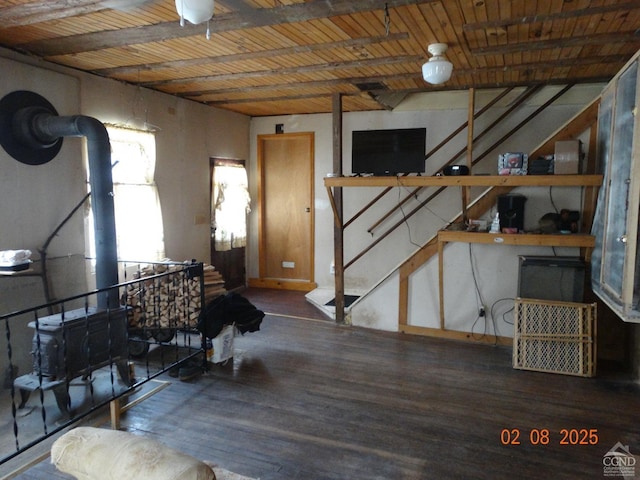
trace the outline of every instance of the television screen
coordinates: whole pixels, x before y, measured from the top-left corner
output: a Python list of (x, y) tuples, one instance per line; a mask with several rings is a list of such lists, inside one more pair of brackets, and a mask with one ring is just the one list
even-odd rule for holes
[(356, 174), (392, 175), (404, 173), (420, 173), (425, 172), (426, 128), (409, 128), (403, 129), (352, 131), (352, 172)]

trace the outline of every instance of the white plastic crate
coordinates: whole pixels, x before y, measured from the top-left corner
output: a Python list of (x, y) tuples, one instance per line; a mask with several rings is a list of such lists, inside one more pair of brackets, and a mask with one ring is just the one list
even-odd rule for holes
[(515, 302), (515, 327), (513, 351), (513, 367), (519, 369), (591, 377), (596, 374), (596, 304), (590, 304), (517, 298)]

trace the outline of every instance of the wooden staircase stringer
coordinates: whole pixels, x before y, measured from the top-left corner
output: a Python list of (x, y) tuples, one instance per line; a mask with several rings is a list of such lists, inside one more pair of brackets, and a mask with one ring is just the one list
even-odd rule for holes
[[(598, 97), (552, 134), (530, 153), (529, 158), (536, 158), (540, 156), (553, 154), (556, 141), (569, 140), (575, 139), (588, 129), (590, 129), (589, 156), (586, 163), (586, 173), (595, 173), (595, 139), (597, 135), (597, 120), (600, 97)], [(399, 269), (399, 308), (398, 322), (401, 332), (408, 324), (409, 284), (411, 275), (434, 256), (438, 254), (437, 233), (427, 241), (424, 246), (400, 265)], [(509, 193), (514, 187), (490, 187), (480, 194), (468, 207), (466, 211), (467, 218), (478, 218), (490, 210), (496, 203), (498, 196)], [(585, 201), (585, 211), (583, 211), (583, 228), (590, 226), (595, 206), (595, 196), (598, 190), (587, 186), (584, 193)], [(464, 212), (460, 212), (452, 223), (462, 222)]]

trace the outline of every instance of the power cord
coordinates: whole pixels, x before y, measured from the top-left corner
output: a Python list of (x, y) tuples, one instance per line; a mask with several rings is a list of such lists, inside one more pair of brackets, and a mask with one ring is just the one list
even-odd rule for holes
[[(492, 305), (491, 308), (491, 314), (494, 319), (495, 317), (495, 310), (498, 304), (502, 302), (509, 301), (514, 302), (516, 298), (507, 297), (496, 300)], [(503, 322), (509, 325), (514, 325), (514, 321), (509, 321), (506, 319), (506, 315), (513, 312), (516, 306), (512, 306), (504, 312), (502, 314), (502, 318)]]
[[(406, 192), (408, 192), (416, 201), (420, 201), (419, 193), (415, 191), (411, 191), (406, 185), (402, 183), (401, 177), (396, 177), (398, 182), (398, 187), (399, 187)], [(451, 224), (451, 220), (445, 219), (439, 215), (434, 210), (430, 208), (425, 204), (420, 207), (425, 209), (445, 224), (447, 225)], [(422, 187), (420, 191), (424, 190)]]
[(549, 186), (549, 196), (551, 204), (554, 209), (556, 214), (559, 214), (559, 210), (556, 205), (553, 198), (552, 194), (552, 190), (553, 186)]
[[(473, 339), (478, 341), (487, 336), (488, 334), (488, 325), (486, 319), (485, 303), (480, 290), (475, 270), (472, 248), (472, 244), (470, 242), (468, 245), (469, 256), (471, 269), (476, 295), (477, 308), (479, 312), (471, 328), (471, 335)], [(478, 337), (476, 337), (475, 329), (477, 325), (484, 317), (484, 332)], [(496, 337), (496, 344), (497, 342), (497, 335)], [(495, 330), (495, 324), (494, 326), (494, 332)]]
[[(403, 222), (406, 225), (409, 236), (409, 240), (410, 244), (421, 249), (424, 245), (419, 244), (412, 239), (411, 228), (408, 222), (408, 219), (404, 210), (403, 206), (406, 201), (401, 199), (401, 192), (404, 191), (408, 192), (416, 201), (420, 201), (420, 199), (417, 192), (409, 190), (406, 186), (402, 184), (400, 177), (396, 177), (398, 184), (398, 193), (397, 204), (402, 214)], [(442, 222), (446, 223), (449, 222), (438, 215), (431, 209), (425, 205), (422, 205), (422, 209), (423, 208), (442, 221)]]
[[(409, 224), (408, 220), (404, 211), (401, 199), (401, 190), (403, 189), (398, 189), (398, 198), (397, 202), (400, 209), (402, 215), (403, 221), (407, 228), (409, 239), (410, 244), (416, 247), (421, 248), (422, 246), (418, 244), (419, 243), (413, 241), (412, 236), (411, 228)], [(416, 194), (415, 197), (417, 201), (417, 194)]]
[[(492, 324), (494, 336), (494, 346), (497, 346), (500, 334), (499, 327), (496, 320), (496, 307), (500, 302), (509, 301), (513, 301), (516, 299), (507, 297), (494, 301), (488, 313), (485, 308), (485, 303), (480, 290), (475, 270), (474, 260), (472, 250), (472, 244), (469, 242), (469, 254), (472, 276), (476, 293), (476, 301), (479, 301), (478, 310), (479, 313), (472, 325), (471, 332), (472, 337), (476, 340), (480, 340), (489, 334), (488, 327), (488, 320)], [(480, 337), (476, 336), (475, 331), (476, 327), (483, 317), (485, 320), (484, 331)], [(507, 320), (507, 315), (514, 311), (514, 305), (502, 314), (502, 321), (509, 325), (514, 325), (513, 321)]]

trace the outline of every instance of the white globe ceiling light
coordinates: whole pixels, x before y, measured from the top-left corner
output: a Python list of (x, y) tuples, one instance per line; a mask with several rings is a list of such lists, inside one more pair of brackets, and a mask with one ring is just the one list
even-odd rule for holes
[(176, 10), (180, 17), (180, 25), (184, 27), (184, 20), (186, 20), (193, 24), (199, 24), (207, 21), (207, 27), (206, 38), (210, 39), (210, 33), (209, 22), (213, 16), (214, 12), (214, 0), (175, 0)]
[(447, 44), (441, 43), (428, 45), (428, 50), (431, 55), (433, 55), (427, 62), (423, 64), (422, 69), (423, 77), (426, 82), (433, 84), (441, 84), (449, 80), (451, 76), (453, 65), (443, 55), (447, 49)]
[(181, 19), (181, 25), (185, 19), (193, 24), (199, 24), (207, 21), (212, 18), (214, 11), (214, 0), (175, 0), (176, 9)]

